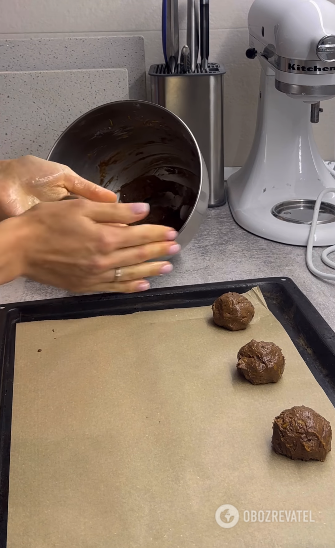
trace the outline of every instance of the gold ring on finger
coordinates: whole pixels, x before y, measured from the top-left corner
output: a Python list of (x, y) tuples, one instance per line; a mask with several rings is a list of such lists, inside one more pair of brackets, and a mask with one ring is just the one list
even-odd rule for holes
[(122, 269), (120, 268), (116, 268), (115, 271), (114, 275), (114, 279), (115, 281), (119, 281), (121, 279), (122, 275)]

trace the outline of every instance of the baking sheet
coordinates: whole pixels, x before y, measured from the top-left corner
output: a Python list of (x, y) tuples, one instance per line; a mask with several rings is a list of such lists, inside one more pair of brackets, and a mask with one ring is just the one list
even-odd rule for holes
[[(267, 309), (259, 290), (248, 293), (256, 308), (255, 319), (245, 332), (230, 333), (212, 325), (210, 307), (138, 313), (134, 315), (18, 324), (17, 332), (13, 408), (8, 530), (8, 548), (49, 548), (69, 546), (76, 548), (204, 547), (261, 548), (275, 547), (286, 548), (333, 548), (335, 544), (334, 456), (331, 452), (325, 463), (311, 462), (294, 462), (273, 453), (271, 449), (272, 419), (285, 408), (302, 404), (312, 407), (335, 425), (335, 410), (311, 374), (282, 327)], [(276, 385), (252, 386), (236, 374), (236, 355), (240, 347), (254, 338), (274, 342), (282, 348), (286, 359), (286, 370), (281, 381)], [(292, 511), (306, 511), (309, 522), (245, 522), (252, 512), (264, 511), (270, 521), (280, 509), (284, 511), (278, 518), (290, 519)], [(215, 520), (216, 509), (225, 504), (235, 505), (240, 514), (239, 522), (230, 529), (220, 527)]]

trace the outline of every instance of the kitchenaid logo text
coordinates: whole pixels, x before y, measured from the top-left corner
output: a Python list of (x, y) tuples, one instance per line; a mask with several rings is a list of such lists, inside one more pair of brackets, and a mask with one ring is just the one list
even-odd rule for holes
[(288, 66), (288, 70), (299, 72), (324, 72), (335, 71), (335, 66), (327, 67), (329, 66), (323, 67), (319, 67), (316, 65), (313, 67), (308, 67), (294, 63), (289, 63)]

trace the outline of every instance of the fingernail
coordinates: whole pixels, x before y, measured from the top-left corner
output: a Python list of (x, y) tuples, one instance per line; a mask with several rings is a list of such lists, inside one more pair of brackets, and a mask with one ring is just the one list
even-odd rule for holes
[(176, 254), (180, 252), (181, 248), (182, 247), (178, 244), (176, 244), (172, 245), (169, 249), (169, 253), (172, 254)]
[(160, 269), (160, 274), (169, 274), (173, 269), (173, 265), (169, 264), (165, 265)]
[(149, 204), (145, 203), (135, 203), (130, 205), (133, 213), (137, 215), (147, 213), (149, 213), (150, 209), (150, 208)]
[(167, 240), (173, 241), (174, 240), (175, 240), (178, 235), (178, 233), (176, 231), (172, 230), (167, 233)]
[(138, 289), (140, 291), (145, 291), (149, 289), (150, 288), (150, 284), (147, 282), (141, 282), (140, 284), (139, 282)]

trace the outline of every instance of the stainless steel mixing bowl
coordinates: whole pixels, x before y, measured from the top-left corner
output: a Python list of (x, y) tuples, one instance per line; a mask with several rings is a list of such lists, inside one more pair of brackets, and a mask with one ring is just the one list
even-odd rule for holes
[[(67, 165), (83, 177), (116, 192), (120, 201), (150, 201), (145, 194), (146, 180), (152, 185), (163, 180), (165, 189), (162, 201), (169, 200), (174, 203), (188, 196), (187, 201), (180, 209), (181, 224), (177, 241), (183, 248), (190, 242), (198, 230), (208, 207), (209, 187), (207, 170), (199, 148), (193, 135), (187, 126), (174, 114), (160, 106), (143, 101), (123, 101), (106, 104), (90, 111), (78, 119), (64, 131), (57, 141), (47, 159)], [(132, 195), (128, 197), (121, 187), (132, 182)], [(173, 190), (182, 186), (184, 190), (182, 197), (174, 195)], [(160, 219), (158, 224), (166, 224)], [(142, 185), (136, 181), (145, 181)]]

